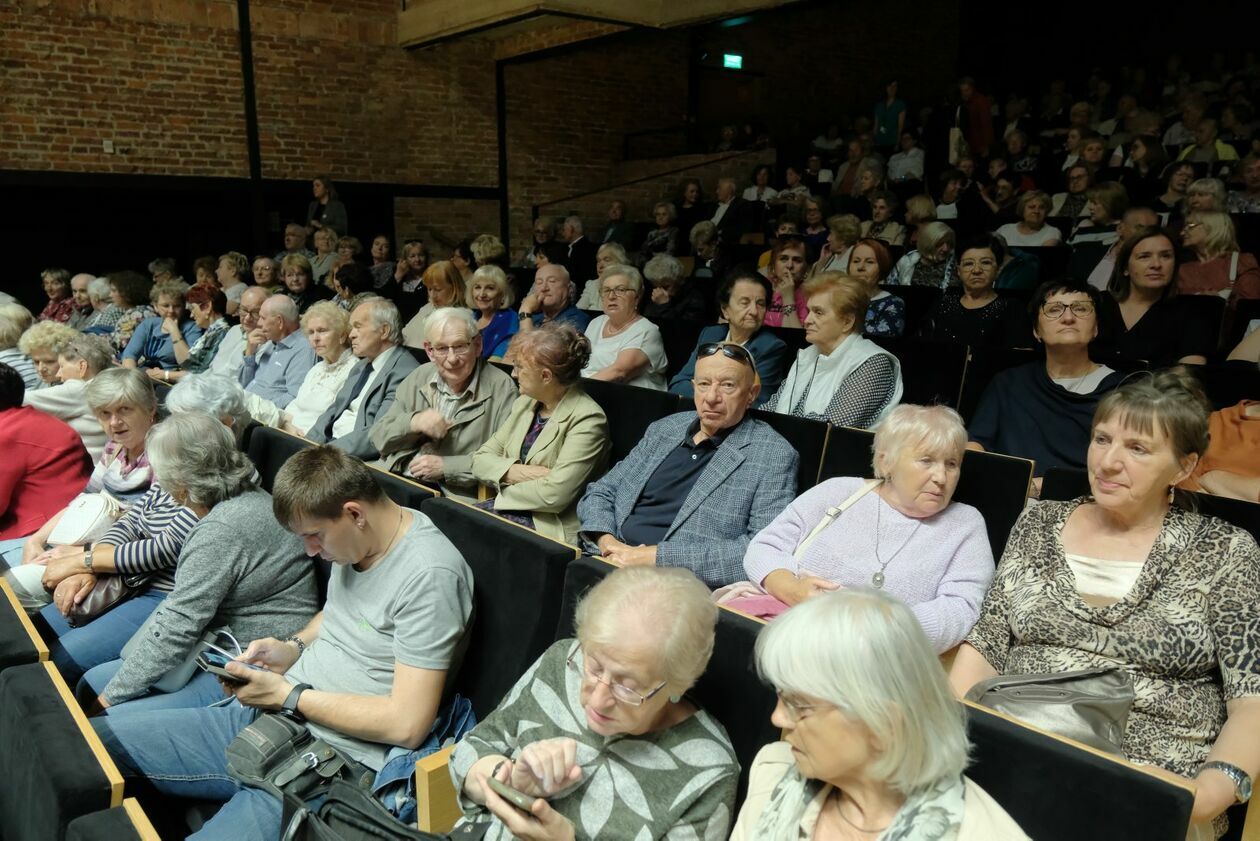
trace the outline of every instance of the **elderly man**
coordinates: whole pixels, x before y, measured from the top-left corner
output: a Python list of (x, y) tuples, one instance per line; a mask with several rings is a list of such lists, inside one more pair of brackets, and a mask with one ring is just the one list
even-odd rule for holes
[(796, 450), (766, 424), (746, 416), (759, 392), (752, 356), (740, 345), (718, 342), (698, 348), (694, 384), (696, 413), (679, 413), (653, 423), (631, 453), (600, 480), (591, 485), (577, 507), (583, 541), (608, 560), (625, 565), (637, 564), (687, 567), (710, 587), (720, 587), (744, 578), (742, 561), (750, 540), (793, 500), (799, 459)]
[(564, 266), (552, 263), (544, 266), (536, 271), (533, 290), (522, 302), (519, 309), (520, 323), (520, 332), (530, 332), (536, 327), (546, 322), (571, 323), (580, 332), (584, 332), (590, 320), (588, 315), (571, 303), (572, 286), (569, 272)]
[(160, 283), (168, 280), (177, 279), (175, 274), (176, 264), (174, 258), (164, 257), (158, 257), (151, 261), (147, 266), (154, 284)]
[(392, 406), (399, 385), (419, 366), (412, 354), (401, 346), (400, 316), (395, 305), (384, 298), (374, 297), (361, 302), (351, 313), (349, 338), (352, 352), (361, 360), (351, 371), (333, 403), (308, 431), (307, 438), (318, 443), (328, 442), (362, 459), (374, 459), (379, 455), (369, 436), (370, 428)]
[(625, 203), (618, 199), (611, 202), (608, 214), (608, 223), (603, 236), (603, 243), (615, 243), (629, 249), (634, 238), (634, 226), (625, 219)]
[(737, 195), (736, 183), (733, 178), (726, 177), (719, 179), (716, 190), (716, 199), (711, 220), (716, 227), (723, 242), (735, 244), (739, 242), (742, 235), (750, 230), (752, 225), (752, 215), (751, 204)]
[(73, 276), (70, 281), (72, 298), (75, 308), (66, 324), (77, 330), (82, 330), (93, 313), (94, 309), (89, 294), (89, 286), (95, 278), (91, 273), (80, 273)]
[(567, 252), (563, 264), (570, 276), (580, 282), (597, 278), (596, 263), (597, 245), (584, 236), (583, 222), (579, 216), (569, 216), (563, 221), (562, 236)]
[(285, 248), (275, 255), (275, 259), (278, 263), (291, 254), (300, 254), (309, 260), (316, 256), (315, 252), (306, 247), (307, 232), (305, 227), (298, 223), (292, 222), (286, 225), (283, 239)]
[(269, 296), (265, 289), (251, 285), (242, 294), (238, 309), (240, 324), (230, 327), (222, 340), (209, 367), (209, 372), (222, 374), (236, 378), (244, 363), (248, 335), (258, 328), (262, 305)]
[(298, 308), (287, 295), (278, 294), (267, 298), (261, 307), (257, 325), (247, 336), (243, 363), (238, 375), (238, 380), (248, 393), (253, 393), (283, 409), (294, 399), (307, 373), (316, 364), (316, 355), (299, 326)]
[(432, 361), (414, 370), (399, 387), (393, 404), (379, 418), (370, 431), (370, 442), (379, 450), (382, 467), (425, 483), (439, 485), (445, 495), (470, 501), (477, 499), (477, 484), (472, 472), (472, 455), (507, 419), (518, 393), (511, 376), (481, 357), (481, 339), (473, 312), (463, 308), (450, 307), (433, 310), (424, 324), (424, 348)]

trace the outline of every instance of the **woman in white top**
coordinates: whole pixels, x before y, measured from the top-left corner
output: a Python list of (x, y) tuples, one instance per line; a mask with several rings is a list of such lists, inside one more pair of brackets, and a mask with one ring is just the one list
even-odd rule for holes
[(316, 253), (315, 257), (311, 258), (312, 275), (313, 283), (329, 286), (329, 275), (334, 263), (338, 258), (338, 236), (331, 228), (325, 227), (316, 231), (314, 235), (314, 242)]
[(617, 382), (664, 391), (667, 361), (659, 328), (639, 314), (638, 307), (642, 295), (643, 280), (639, 271), (631, 266), (614, 265), (606, 268), (601, 278), (603, 314), (591, 321), (585, 332), (593, 348), (588, 363), (582, 370), (582, 377)]
[(838, 426), (872, 428), (902, 399), (902, 382), (899, 363), (895, 357), (861, 335), (871, 296), (864, 281), (836, 272), (827, 272), (810, 279), (803, 286), (808, 308), (805, 324), (805, 337), (811, 346), (799, 352), (783, 384), (766, 407), (780, 413), (826, 421)]
[(826, 241), (821, 250), (819, 259), (814, 263), (809, 272), (810, 277), (829, 271), (847, 272), (854, 244), (861, 236), (861, 223), (857, 216), (850, 214), (829, 216), (826, 223), (829, 230)]
[(333, 301), (323, 301), (312, 305), (302, 316), (301, 327), (319, 360), (307, 373), (295, 398), (282, 411), (272, 403), (251, 393), (245, 395), (252, 416), (260, 423), (277, 428), (302, 437), (334, 401), (357, 359), (348, 349), (349, 315)]
[(772, 174), (771, 168), (767, 165), (763, 164), (757, 166), (753, 174), (753, 184), (744, 190), (743, 198), (748, 201), (754, 201), (767, 202), (779, 195), (777, 190), (769, 186)]
[(23, 405), (31, 406), (64, 421), (79, 434), (94, 463), (100, 461), (108, 440), (107, 434), (88, 403), (85, 391), (86, 382), (112, 365), (112, 350), (105, 339), (92, 335), (81, 335), (67, 343), (58, 353), (59, 375), (61, 383), (37, 390), (26, 390)]
[(1021, 221), (1000, 226), (995, 233), (1010, 247), (1046, 247), (1061, 244), (1061, 234), (1057, 227), (1045, 224), (1052, 205), (1052, 198), (1043, 191), (1030, 191), (1021, 195), (1016, 204), (1016, 214)]
[(607, 268), (614, 265), (624, 265), (630, 262), (623, 246), (617, 243), (609, 242), (601, 245), (596, 252), (596, 263), (597, 277), (585, 282), (582, 293), (577, 303), (578, 308), (584, 310), (595, 310), (601, 308), (601, 290), (600, 279)]

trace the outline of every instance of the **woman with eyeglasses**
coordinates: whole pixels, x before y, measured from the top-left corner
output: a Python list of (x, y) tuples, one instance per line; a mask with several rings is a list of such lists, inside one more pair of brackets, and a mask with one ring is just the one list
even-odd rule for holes
[[(738, 762), (723, 726), (686, 694), (705, 669), (713, 650), (717, 611), (706, 588), (688, 569), (636, 566), (615, 569), (580, 600), (576, 612), (576, 639), (559, 640), (542, 655), (494, 712), (479, 723), (455, 748), (450, 765), (465, 823), (487, 824), (484, 841), (591, 839), (727, 838), (739, 773)], [(527, 812), (507, 803), (486, 782), (489, 776), (534, 799)]]
[(591, 345), (590, 358), (580, 373), (583, 377), (616, 382), (664, 391), (667, 361), (659, 328), (641, 315), (638, 310), (643, 290), (643, 278), (638, 270), (630, 266), (609, 266), (601, 277), (602, 307), (604, 314), (591, 321), (585, 331)]
[(924, 323), (924, 337), (937, 341), (951, 342), (971, 346), (1018, 347), (1027, 345), (1022, 339), (1022, 325), (1014, 299), (1000, 297), (993, 288), (1007, 252), (1000, 238), (987, 233), (964, 245), (958, 265), (959, 277), (962, 282), (961, 294), (947, 289), (934, 305)]
[(1090, 344), (1098, 333), (1098, 292), (1093, 287), (1073, 281), (1046, 281), (1031, 296), (1029, 311), (1033, 336), (1044, 348), (1046, 359), (1011, 368), (996, 374), (985, 390), (969, 425), (969, 449), (993, 451), (1034, 461), (1033, 496), (1039, 495), (1042, 475), (1051, 467), (1083, 468), (1093, 413), (1103, 396), (1119, 384), (1123, 375), (1090, 359)]
[(900, 841), (1027, 841), (1028, 837), (989, 794), (964, 775), (969, 760), (965, 718), (913, 611), (885, 594), (863, 590), (843, 590), (800, 604), (760, 631), (756, 647), (757, 671), (778, 690), (779, 700), (770, 720), (783, 731), (783, 740), (762, 748), (751, 767), (748, 793), (731, 836), (732, 841), (794, 841), (798, 839), (896, 839)]
[(547, 537), (577, 545), (579, 524), (575, 508), (588, 483), (597, 478), (605, 469), (609, 450), (608, 424), (604, 411), (580, 388), (580, 373), (590, 354), (590, 341), (571, 325), (551, 323), (527, 334), (517, 334), (509, 349), (521, 395), (515, 402), (507, 419), (472, 457), (472, 472), (478, 481), (496, 491), (496, 496), (478, 506), (534, 529)]

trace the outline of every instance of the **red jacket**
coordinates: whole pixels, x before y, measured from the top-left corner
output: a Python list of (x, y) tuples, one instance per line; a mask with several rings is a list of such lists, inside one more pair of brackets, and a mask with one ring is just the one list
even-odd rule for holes
[(83, 490), (92, 474), (91, 460), (78, 434), (62, 421), (30, 407), (19, 407), (0, 411), (0, 541), (28, 536), (39, 529)]

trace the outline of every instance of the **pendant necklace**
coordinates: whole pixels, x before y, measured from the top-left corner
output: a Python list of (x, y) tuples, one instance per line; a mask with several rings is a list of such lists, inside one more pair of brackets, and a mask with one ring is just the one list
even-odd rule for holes
[(908, 544), (922, 524), (922, 520), (917, 519), (910, 533), (900, 546), (885, 560), (880, 558), (879, 550), (880, 528), (880, 512), (886, 501), (881, 498), (877, 502), (875, 537), (875, 554), (879, 569), (871, 576), (871, 584), (877, 589), (882, 589), (885, 582), (885, 570), (887, 566)]

